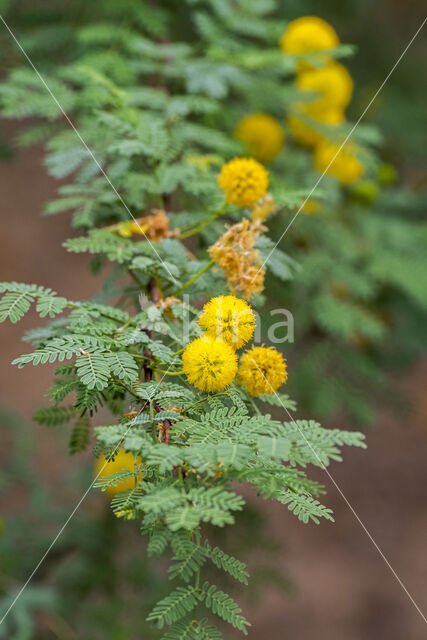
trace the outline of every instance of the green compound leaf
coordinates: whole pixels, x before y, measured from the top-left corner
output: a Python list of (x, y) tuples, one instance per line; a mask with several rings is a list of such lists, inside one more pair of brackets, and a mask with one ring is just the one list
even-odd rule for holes
[(159, 602), (157, 604), (148, 616), (147, 621), (156, 623), (159, 628), (163, 628), (165, 624), (171, 624), (179, 620), (192, 610), (199, 598), (194, 586), (188, 586), (186, 587), (179, 587)]
[(77, 373), (82, 383), (90, 389), (96, 389), (101, 390), (107, 387), (110, 373), (110, 364), (108, 359), (103, 354), (92, 354), (88, 352), (79, 356), (76, 361)]
[(246, 635), (248, 634), (247, 627), (251, 626), (242, 614), (242, 611), (238, 604), (227, 594), (223, 590), (218, 590), (215, 585), (209, 585), (206, 581), (203, 586), (203, 591), (205, 594), (205, 605), (215, 614), (242, 632)]
[(137, 379), (138, 373), (138, 367), (134, 358), (128, 353), (124, 351), (120, 352), (114, 352), (106, 355), (106, 360), (108, 363), (112, 374), (116, 377), (128, 383), (132, 383)]
[(320, 502), (305, 494), (297, 494), (288, 490), (279, 495), (277, 498), (281, 503), (287, 505), (290, 511), (292, 511), (303, 523), (308, 523), (310, 519), (317, 524), (319, 524), (319, 518), (322, 517), (333, 522), (332, 510), (324, 506)]
[(25, 314), (29, 309), (34, 298), (32, 295), (26, 292), (7, 292), (0, 301), (0, 322), (4, 322), (7, 318), (13, 323), (17, 323)]

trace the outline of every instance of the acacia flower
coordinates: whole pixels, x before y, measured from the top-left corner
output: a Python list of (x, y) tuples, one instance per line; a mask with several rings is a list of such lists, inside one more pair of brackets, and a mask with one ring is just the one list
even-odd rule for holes
[(112, 231), (123, 237), (130, 237), (133, 235), (142, 235), (154, 242), (158, 242), (162, 238), (172, 237), (178, 234), (179, 230), (170, 231), (169, 226), (169, 219), (164, 210), (160, 209), (153, 209), (149, 215), (132, 220), (118, 223), (108, 228)]
[[(102, 456), (96, 460), (95, 467), (95, 475), (99, 479), (107, 477), (122, 471), (135, 471), (135, 466), (140, 466), (143, 464), (140, 457), (134, 457), (132, 453), (126, 451), (122, 448), (120, 448), (115, 455), (113, 459), (107, 462), (106, 459)], [(135, 487), (135, 477), (130, 477), (118, 482), (114, 485), (112, 484), (107, 487), (106, 491), (110, 496), (114, 496), (119, 493), (131, 489)], [(138, 477), (139, 480), (142, 479), (143, 474), (141, 472)]]
[(334, 49), (340, 42), (337, 34), (332, 26), (324, 20), (318, 17), (312, 16), (304, 16), (290, 22), (286, 30), (280, 40), (280, 47), (284, 53), (297, 55), (306, 53)]
[(226, 202), (242, 207), (251, 206), (266, 194), (268, 187), (268, 173), (260, 163), (251, 158), (236, 158), (223, 166), (217, 180), (219, 187), (225, 192)]
[(277, 120), (271, 116), (265, 113), (255, 113), (244, 117), (239, 123), (234, 133), (235, 137), (246, 145), (251, 155), (263, 162), (269, 163), (276, 157), (283, 147), (284, 141), (284, 133), (282, 128)]
[(347, 185), (351, 184), (360, 178), (364, 172), (364, 167), (357, 156), (358, 148), (354, 145), (348, 144), (340, 150), (340, 146), (326, 141), (316, 147), (313, 157), (315, 168), (322, 173), (325, 171), (329, 174), (335, 176), (343, 185)]
[(266, 229), (258, 219), (252, 223), (246, 218), (231, 227), (219, 237), (215, 244), (208, 249), (211, 257), (223, 270), (229, 288), (232, 294), (239, 294), (249, 300), (255, 293), (261, 293), (264, 287), (265, 270), (262, 266), (262, 260), (259, 250), (255, 248), (255, 242), (259, 235)]
[(198, 324), (206, 330), (207, 335), (218, 340), (222, 340), (234, 347), (238, 349), (251, 339), (255, 328), (255, 318), (251, 307), (243, 300), (230, 295), (228, 296), (219, 296), (211, 299), (203, 308)]
[(319, 68), (310, 69), (297, 75), (296, 86), (303, 92), (315, 92), (319, 94), (310, 104), (322, 108), (338, 107), (343, 109), (349, 104), (353, 90), (353, 81), (351, 76), (347, 69), (341, 64), (337, 62), (332, 62), (326, 66)]
[(253, 396), (257, 396), (261, 394), (269, 394), (274, 392), (287, 380), (287, 369), (285, 361), (281, 353), (272, 347), (253, 347), (242, 355), (238, 372), (238, 382), (242, 386)]
[(236, 375), (237, 371), (237, 357), (233, 348), (225, 342), (216, 340), (208, 336), (203, 336), (192, 341), (185, 349), (182, 356), (183, 370), (189, 382), (202, 391), (210, 392), (222, 390), (232, 382)]
[[(288, 124), (292, 135), (298, 144), (307, 147), (312, 147), (326, 139), (326, 137), (309, 125), (311, 119), (328, 128), (328, 130), (338, 126), (344, 122), (345, 118), (344, 112), (340, 107), (332, 106), (327, 108), (310, 103), (308, 104), (301, 104), (295, 105), (293, 114), (288, 116)], [(308, 119), (307, 121), (297, 116), (300, 114)]]

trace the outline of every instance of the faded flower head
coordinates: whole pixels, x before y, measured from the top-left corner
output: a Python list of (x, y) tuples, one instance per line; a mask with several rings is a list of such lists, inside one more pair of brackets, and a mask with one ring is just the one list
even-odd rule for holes
[(178, 234), (178, 230), (173, 231), (169, 230), (169, 219), (164, 210), (158, 209), (153, 209), (151, 214), (137, 219), (119, 223), (108, 228), (112, 231), (123, 237), (130, 237), (133, 235), (143, 235), (151, 241), (156, 242), (163, 238), (172, 237)]
[(270, 394), (276, 391), (287, 380), (287, 369), (285, 361), (281, 353), (272, 347), (253, 347), (242, 355), (238, 372), (238, 382), (242, 386), (253, 396), (264, 394)]
[(268, 173), (260, 163), (251, 158), (236, 158), (223, 166), (217, 180), (219, 187), (225, 192), (226, 200), (228, 203), (243, 207), (251, 206), (266, 194), (268, 187)]
[(228, 296), (219, 296), (211, 299), (204, 307), (198, 322), (200, 326), (204, 328), (209, 337), (218, 339), (223, 341), (237, 349), (241, 347), (250, 340), (254, 332), (255, 326), (255, 318), (252, 309), (245, 301), (230, 295)]
[(183, 370), (189, 382), (202, 391), (209, 392), (218, 391), (222, 390), (232, 382), (237, 372), (237, 357), (233, 348), (225, 342), (216, 340), (208, 336), (203, 336), (191, 342), (185, 349), (182, 356)]
[(216, 243), (209, 248), (209, 253), (211, 257), (223, 270), (229, 289), (233, 295), (240, 295), (249, 300), (254, 294), (262, 292), (264, 284), (265, 271), (262, 267), (262, 261), (260, 253), (255, 247), (255, 242), (258, 236), (267, 229), (259, 221), (251, 222), (247, 218), (229, 228), (224, 234), (220, 236)]
[(259, 200), (252, 208), (251, 213), (251, 217), (253, 222), (259, 221), (260, 222), (264, 221), (270, 214), (274, 212), (278, 209), (278, 205), (272, 196), (268, 192), (264, 197)]
[(245, 144), (251, 154), (262, 162), (270, 162), (276, 157), (283, 147), (284, 141), (284, 132), (278, 121), (270, 115), (263, 113), (256, 113), (244, 117), (238, 125), (234, 133), (236, 138)]

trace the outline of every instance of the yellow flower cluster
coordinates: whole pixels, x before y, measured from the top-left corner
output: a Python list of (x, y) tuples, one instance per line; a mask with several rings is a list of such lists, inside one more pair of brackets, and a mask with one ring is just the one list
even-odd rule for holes
[[(143, 463), (140, 457), (135, 458), (130, 452), (126, 452), (123, 448), (119, 448), (113, 459), (107, 462), (103, 457), (98, 458), (95, 463), (95, 475), (98, 479), (107, 477), (122, 471), (129, 471), (134, 472), (136, 468), (141, 467)], [(112, 497), (119, 493), (135, 488), (135, 481), (134, 477), (129, 477), (113, 485), (109, 485), (105, 491)], [(143, 475), (141, 471), (138, 476), (138, 480), (142, 480)]]
[(185, 348), (182, 359), (183, 363), (183, 370), (189, 382), (202, 391), (210, 392), (222, 390), (232, 382), (237, 372), (237, 357), (234, 351), (251, 339), (255, 328), (255, 319), (251, 307), (244, 301), (232, 296), (219, 296), (210, 300), (203, 308), (198, 324), (206, 330), (206, 334), (194, 340)]
[(230, 227), (209, 249), (210, 256), (222, 269), (227, 280), (228, 287), (233, 294), (239, 294), (249, 300), (255, 293), (261, 293), (264, 287), (265, 269), (262, 268), (262, 260), (259, 250), (255, 248), (256, 239), (265, 229), (260, 220), (250, 221), (245, 217), (242, 221)]
[[(313, 159), (316, 169), (334, 176), (344, 185), (348, 185), (359, 179), (364, 174), (364, 168), (358, 157), (357, 147), (346, 148), (331, 162), (339, 147), (339, 126), (345, 122), (345, 110), (351, 99), (353, 88), (353, 81), (346, 68), (326, 55), (317, 56), (315, 60), (323, 66), (314, 67), (306, 62), (299, 64), (295, 83), (301, 94), (314, 94), (311, 102), (299, 101), (293, 106), (293, 112), (288, 118), (288, 125), (295, 140), (301, 145), (314, 149)], [(309, 16), (300, 18), (290, 23), (280, 42), (280, 46), (285, 53), (295, 55), (317, 54), (322, 51), (333, 50), (339, 43), (339, 39), (332, 26), (320, 18)], [(314, 126), (316, 122), (324, 127), (325, 132), (320, 133)]]
[(249, 207), (253, 205), (266, 194), (268, 187), (268, 173), (262, 165), (252, 158), (236, 158), (223, 166), (217, 180), (219, 187), (225, 192), (226, 202), (237, 205), (239, 207)]
[(183, 370), (189, 382), (202, 391), (207, 392), (220, 391), (224, 389), (237, 377), (237, 382), (253, 395), (274, 393), (287, 378), (286, 365), (282, 355), (276, 349), (269, 347), (253, 347), (242, 355), (239, 369), (235, 349), (239, 349), (251, 339), (255, 329), (255, 318), (252, 309), (245, 301), (232, 296), (220, 296), (210, 300), (204, 307), (199, 319), (199, 325), (207, 331), (203, 336), (192, 341), (185, 349), (182, 356)]
[(252, 156), (265, 163), (271, 162), (278, 154), (282, 149), (284, 142), (284, 132), (278, 121), (270, 115), (263, 113), (256, 113), (243, 117), (235, 130), (234, 134), (237, 139), (244, 143)]

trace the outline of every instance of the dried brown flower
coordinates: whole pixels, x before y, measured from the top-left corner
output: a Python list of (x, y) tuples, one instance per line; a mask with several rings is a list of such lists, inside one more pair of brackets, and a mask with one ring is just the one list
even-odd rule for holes
[(215, 244), (210, 247), (209, 252), (211, 257), (223, 270), (230, 292), (234, 295), (249, 299), (255, 294), (263, 292), (265, 271), (262, 267), (262, 260), (259, 250), (255, 248), (255, 243), (258, 236), (266, 230), (259, 219), (251, 222), (247, 218), (242, 221), (234, 225), (221, 235)]
[(251, 215), (253, 223), (258, 220), (262, 222), (272, 213), (278, 209), (278, 205), (273, 198), (268, 192), (264, 197), (259, 200), (252, 208)]
[(161, 238), (173, 237), (179, 234), (179, 229), (171, 231), (169, 228), (169, 219), (164, 210), (160, 209), (153, 209), (149, 215), (133, 220), (126, 222), (121, 222), (108, 228), (112, 231), (124, 237), (129, 237), (133, 235), (143, 235), (150, 240), (157, 243)]

